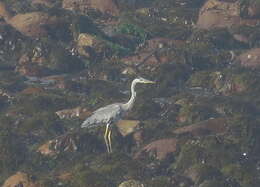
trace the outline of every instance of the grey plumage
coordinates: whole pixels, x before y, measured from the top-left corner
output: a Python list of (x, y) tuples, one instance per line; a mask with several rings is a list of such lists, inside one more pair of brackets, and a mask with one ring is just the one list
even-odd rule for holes
[(93, 114), (82, 123), (81, 127), (84, 128), (89, 128), (97, 126), (106, 124), (106, 129), (104, 137), (105, 139), (107, 150), (109, 153), (112, 152), (111, 139), (111, 132), (110, 125), (115, 123), (119, 120), (130, 110), (131, 110), (135, 101), (136, 96), (135, 87), (137, 83), (156, 83), (140, 77), (133, 80), (131, 86), (131, 97), (127, 103), (116, 103), (108, 105), (104, 107), (100, 108), (93, 112)]
[(84, 128), (84, 127), (89, 128), (101, 125), (103, 124), (112, 123), (119, 120), (122, 116), (123, 118), (124, 111), (122, 107), (122, 103), (114, 103), (98, 109), (99, 110), (94, 111), (94, 113), (82, 123), (81, 127)]

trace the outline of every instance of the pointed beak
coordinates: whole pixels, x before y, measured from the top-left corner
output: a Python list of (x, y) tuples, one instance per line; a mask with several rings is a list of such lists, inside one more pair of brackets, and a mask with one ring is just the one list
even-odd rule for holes
[(156, 82), (155, 81), (145, 80), (145, 83), (150, 84), (155, 84)]

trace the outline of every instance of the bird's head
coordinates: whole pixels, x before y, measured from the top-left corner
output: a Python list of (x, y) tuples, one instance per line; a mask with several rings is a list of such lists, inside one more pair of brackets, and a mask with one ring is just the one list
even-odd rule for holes
[(148, 80), (144, 78), (140, 77), (139, 77), (135, 79), (136, 81), (136, 83), (140, 83), (149, 84), (155, 84), (156, 82)]

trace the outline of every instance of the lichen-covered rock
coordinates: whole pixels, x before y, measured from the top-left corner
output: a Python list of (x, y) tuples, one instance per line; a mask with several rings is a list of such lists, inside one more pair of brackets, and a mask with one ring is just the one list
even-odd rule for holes
[(43, 186), (39, 184), (31, 178), (31, 176), (25, 173), (21, 172), (17, 172), (16, 174), (10, 177), (4, 182), (3, 187), (13, 187), (17, 186), (30, 187), (43, 187)]

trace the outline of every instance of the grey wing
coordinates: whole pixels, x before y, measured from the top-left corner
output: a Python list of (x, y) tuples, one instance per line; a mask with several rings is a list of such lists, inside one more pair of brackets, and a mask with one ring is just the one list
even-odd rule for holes
[(120, 117), (122, 113), (122, 109), (119, 102), (115, 104), (107, 105), (107, 106), (100, 108), (94, 112), (91, 116), (84, 121), (81, 126), (82, 128), (87, 127), (89, 128), (94, 126), (98, 124), (108, 123), (114, 121), (118, 120)]

